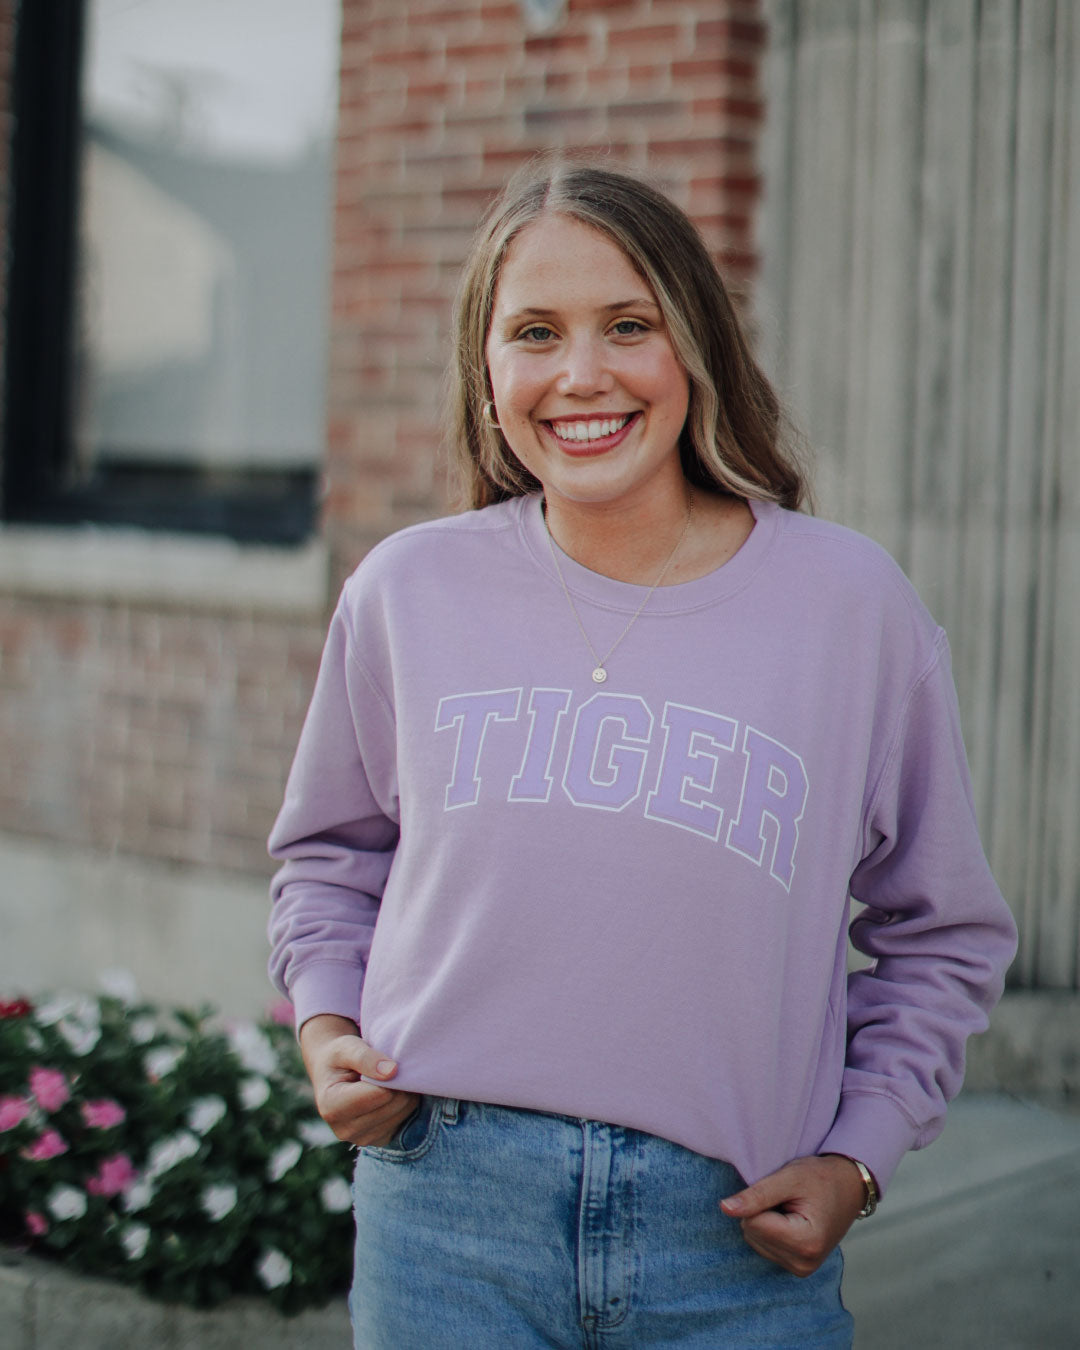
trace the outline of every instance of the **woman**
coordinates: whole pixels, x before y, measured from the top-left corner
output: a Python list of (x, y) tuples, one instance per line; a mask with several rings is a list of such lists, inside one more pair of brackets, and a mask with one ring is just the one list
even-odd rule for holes
[[(514, 180), (486, 219), (465, 270), (456, 317), (455, 435), (475, 510), (398, 533), (375, 548), (344, 588), (271, 848), (282, 864), (274, 884), (273, 977), (291, 997), (319, 1108), (339, 1136), (360, 1146), (356, 1176), (357, 1252), (352, 1308), (357, 1347), (849, 1345), (837, 1244), (859, 1213), (870, 1213), (905, 1149), (931, 1141), (961, 1080), (965, 1036), (983, 1028), (1014, 950), (1015, 930), (978, 843), (944, 638), (893, 563), (868, 539), (797, 513), (805, 482), (782, 442), (778, 401), (754, 361), (715, 268), (683, 213), (636, 179), (595, 167), (541, 163)], [(851, 936), (873, 964), (846, 976), (849, 895), (865, 903)]]

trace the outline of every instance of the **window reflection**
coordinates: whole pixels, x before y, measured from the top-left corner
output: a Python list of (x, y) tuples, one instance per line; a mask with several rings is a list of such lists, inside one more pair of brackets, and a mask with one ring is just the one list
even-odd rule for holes
[(89, 0), (81, 101), (83, 127), (75, 339), (75, 477), (83, 481), (108, 468), (289, 469), (313, 465), (322, 453), (326, 362), (332, 162), (341, 0)]

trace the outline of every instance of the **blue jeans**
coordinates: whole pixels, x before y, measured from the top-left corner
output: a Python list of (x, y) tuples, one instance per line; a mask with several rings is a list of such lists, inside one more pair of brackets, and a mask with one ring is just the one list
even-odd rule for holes
[(801, 1280), (756, 1254), (744, 1243), (738, 1222), (722, 1214), (718, 1202), (744, 1184), (734, 1168), (649, 1134), (593, 1121), (439, 1098), (423, 1098), (420, 1109), (389, 1146), (360, 1149), (353, 1186), (357, 1225), (355, 1273), (350, 1303), (356, 1350), (529, 1350), (534, 1346), (582, 1350), (644, 1350), (648, 1348), (851, 1347), (852, 1321), (840, 1299), (841, 1258), (838, 1248), (813, 1276)]

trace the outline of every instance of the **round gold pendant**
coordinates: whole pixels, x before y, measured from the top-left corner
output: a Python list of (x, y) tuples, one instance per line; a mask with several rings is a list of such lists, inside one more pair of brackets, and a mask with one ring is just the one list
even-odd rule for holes
[(604, 683), (608, 678), (606, 670), (601, 666), (597, 666), (592, 673), (592, 680), (597, 683)]

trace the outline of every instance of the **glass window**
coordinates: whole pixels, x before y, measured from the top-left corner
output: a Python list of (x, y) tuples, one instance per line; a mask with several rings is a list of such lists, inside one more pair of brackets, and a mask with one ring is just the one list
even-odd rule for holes
[[(26, 518), (115, 520), (168, 528), (213, 530), (244, 537), (299, 538), (310, 529), (314, 485), (323, 445), (340, 0), (85, 0), (78, 18), (76, 87), (68, 96), (69, 230), (51, 251), (15, 229), (16, 262), (41, 276), (57, 266), (70, 277), (69, 295), (58, 300), (51, 336), (36, 334), (65, 415), (44, 455), (52, 471), (8, 474), (7, 513)], [(50, 151), (47, 142), (19, 137), (28, 87), (16, 101), (16, 172), (24, 182)], [(26, 407), (9, 427), (8, 456), (42, 451), (42, 435)], [(42, 62), (21, 32), (17, 62)], [(49, 21), (37, 17), (38, 41), (49, 45)], [(37, 212), (64, 210), (56, 200)]]

